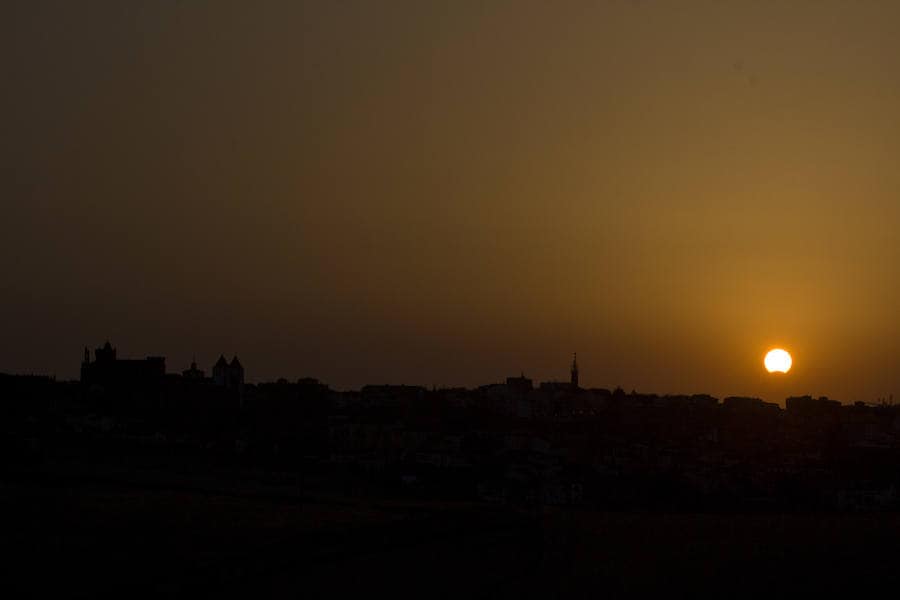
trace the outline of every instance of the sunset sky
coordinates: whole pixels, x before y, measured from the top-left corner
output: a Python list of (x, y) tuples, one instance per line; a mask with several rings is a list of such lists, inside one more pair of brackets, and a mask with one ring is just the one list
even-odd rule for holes
[[(0, 8), (0, 371), (77, 377), (82, 350), (110, 340), (125, 357), (164, 354), (170, 371), (186, 369), (193, 355), (207, 371), (220, 353), (239, 356), (251, 381), (312, 375), (341, 390), (375, 382), (474, 386), (523, 372), (537, 380), (567, 379), (572, 353), (578, 351), (582, 385), (654, 392), (758, 395), (774, 401), (799, 392), (867, 402), (900, 390), (900, 2), (587, 1), (583, 2), (369, 1), (25, 1), (4, 2)], [(762, 355), (775, 345), (791, 350), (795, 366), (786, 377), (766, 374)]]

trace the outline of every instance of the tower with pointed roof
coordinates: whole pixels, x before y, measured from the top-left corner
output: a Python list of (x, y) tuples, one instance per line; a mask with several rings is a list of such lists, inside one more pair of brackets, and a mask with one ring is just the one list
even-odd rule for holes
[(241, 388), (244, 383), (244, 369), (237, 356), (234, 356), (230, 363), (225, 359), (224, 355), (220, 355), (212, 370), (213, 380), (216, 385), (222, 386), (228, 388)]
[(571, 377), (570, 381), (573, 389), (579, 389), (579, 371), (577, 361), (577, 352), (573, 356), (573, 361), (571, 367)]
[(230, 363), (228, 367), (229, 378), (228, 387), (239, 388), (243, 386), (244, 382), (244, 369), (237, 356), (235, 355)]
[(227, 381), (228, 363), (223, 354), (221, 355), (212, 368), (212, 377), (215, 384), (221, 386), (225, 386)]

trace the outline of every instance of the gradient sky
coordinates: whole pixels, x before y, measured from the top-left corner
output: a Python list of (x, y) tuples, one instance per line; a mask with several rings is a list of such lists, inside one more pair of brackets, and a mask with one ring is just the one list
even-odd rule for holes
[[(794, 392), (870, 401), (900, 390), (900, 233), (900, 4), (893, 2), (668, 2), (284, 1), (27, 1), (0, 6), (0, 245), (0, 370), (76, 377), (83, 347), (110, 339), (126, 357), (165, 354), (170, 372), (186, 368), (193, 355), (207, 370), (220, 353), (239, 355), (251, 380), (312, 375), (340, 389), (381, 382), (474, 386), (523, 372), (536, 379), (567, 378), (571, 352), (578, 351), (583, 385), (678, 393), (751, 394), (777, 401)], [(785, 378), (764, 375), (762, 354), (776, 344), (793, 351), (796, 368)]]

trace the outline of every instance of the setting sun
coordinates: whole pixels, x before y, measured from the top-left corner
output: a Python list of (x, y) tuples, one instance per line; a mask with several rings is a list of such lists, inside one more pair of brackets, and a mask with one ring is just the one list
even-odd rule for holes
[(766, 354), (764, 361), (765, 368), (771, 373), (775, 372), (786, 373), (791, 369), (792, 363), (792, 357), (787, 351), (779, 348), (771, 350)]

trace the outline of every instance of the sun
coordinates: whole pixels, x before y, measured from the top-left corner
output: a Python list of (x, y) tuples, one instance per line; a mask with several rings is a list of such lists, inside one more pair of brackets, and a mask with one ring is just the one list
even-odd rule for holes
[(765, 367), (769, 373), (777, 372), (782, 373), (786, 373), (792, 368), (792, 356), (784, 349), (777, 348), (769, 351), (766, 355), (764, 361)]

